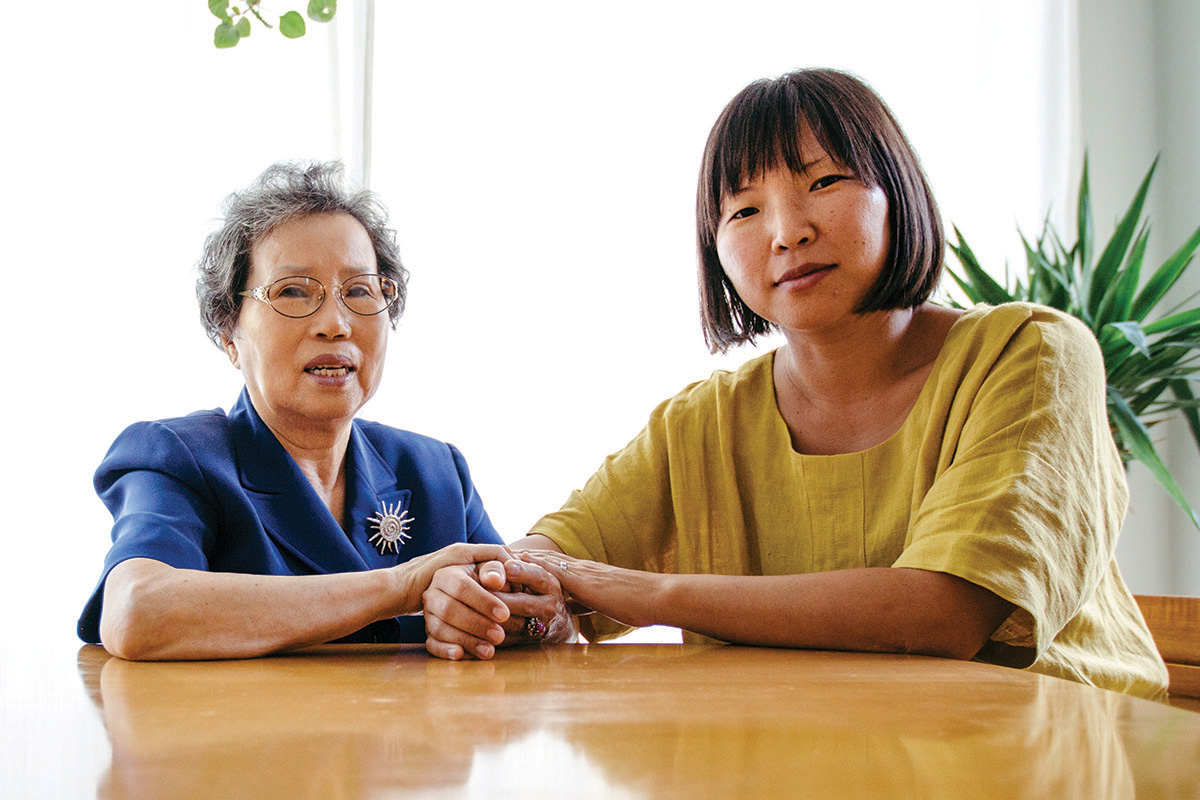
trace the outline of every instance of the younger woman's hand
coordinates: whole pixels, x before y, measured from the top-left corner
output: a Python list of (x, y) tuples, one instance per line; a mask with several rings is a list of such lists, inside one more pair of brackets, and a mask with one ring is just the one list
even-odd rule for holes
[(503, 565), (507, 581), (506, 588), (494, 595), (506, 604), (511, 615), (503, 627), (506, 633), (506, 639), (502, 646), (544, 642), (557, 643), (573, 641), (577, 638), (578, 630), (559, 583), (550, 573), (534, 563), (526, 563), (515, 559)]
[(598, 562), (573, 558), (558, 552), (541, 550), (519, 550), (516, 554), (520, 561), (505, 566), (507, 570), (515, 570), (520, 562), (535, 564), (551, 574), (563, 588), (575, 613), (581, 613), (581, 608), (600, 613), (616, 621), (636, 627), (657, 624), (658, 597), (665, 577), (656, 573), (619, 568)]

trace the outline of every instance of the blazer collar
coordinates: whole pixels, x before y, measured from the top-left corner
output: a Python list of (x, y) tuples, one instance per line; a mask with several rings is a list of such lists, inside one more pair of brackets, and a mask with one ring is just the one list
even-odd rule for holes
[(367, 518), (380, 511), (384, 502), (407, 510), (410, 491), (396, 488), (396, 476), (366, 439), (355, 421), (347, 450), (345, 503), (350, 526), (349, 536), (332, 516), (294, 461), (260, 417), (244, 389), (228, 416), (234, 443), (240, 480), (257, 511), (268, 535), (287, 551), (319, 573), (349, 572), (398, 564), (398, 554), (390, 552), (382, 556), (368, 540), (371, 531)]

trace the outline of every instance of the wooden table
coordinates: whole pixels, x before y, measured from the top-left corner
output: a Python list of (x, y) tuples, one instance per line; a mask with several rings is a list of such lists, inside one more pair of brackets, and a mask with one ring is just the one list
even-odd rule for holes
[[(425, 797), (938, 798), (1200, 798), (1200, 714), (1013, 669), (927, 658), (713, 646), (617, 645), (557, 646), (502, 652), (494, 661), (454, 663), (431, 659), (419, 648), (388, 646), (329, 646), (273, 658), (207, 663), (132, 663), (113, 658), (96, 646), (78, 651), (79, 703), (91, 703), (103, 722), (94, 729), (111, 743), (111, 762), (96, 775), (95, 795), (110, 798), (377, 798), (413, 792)], [(62, 755), (30, 769), (62, 770)]]

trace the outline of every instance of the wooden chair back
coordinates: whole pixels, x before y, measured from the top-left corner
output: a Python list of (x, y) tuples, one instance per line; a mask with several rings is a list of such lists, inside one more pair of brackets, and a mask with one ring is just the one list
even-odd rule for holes
[(1200, 712), (1200, 597), (1189, 597), (1134, 595), (1168, 669), (1170, 701), (1172, 705)]

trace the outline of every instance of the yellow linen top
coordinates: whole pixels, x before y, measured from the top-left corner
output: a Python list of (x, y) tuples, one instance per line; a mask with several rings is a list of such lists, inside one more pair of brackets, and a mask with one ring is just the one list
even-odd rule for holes
[[(1093, 334), (1077, 319), (1045, 307), (1017, 303), (969, 310), (954, 323), (912, 411), (895, 435), (862, 452), (820, 456), (797, 454), (777, 407), (773, 381), (773, 352), (691, 385), (656, 408), (644, 430), (624, 449), (612, 455), (562, 509), (541, 519), (530, 532), (547, 535), (567, 554), (629, 568), (679, 574), (775, 575), (890, 566), (942, 571), (983, 586), (1017, 607), (975, 659), (1035, 671), (1146, 697), (1163, 697), (1168, 676), (1147, 627), (1117, 568), (1113, 552), (1129, 496), (1124, 471), (1107, 422), (1103, 360)], [(610, 620), (592, 617), (584, 633), (602, 639), (625, 630)]]

